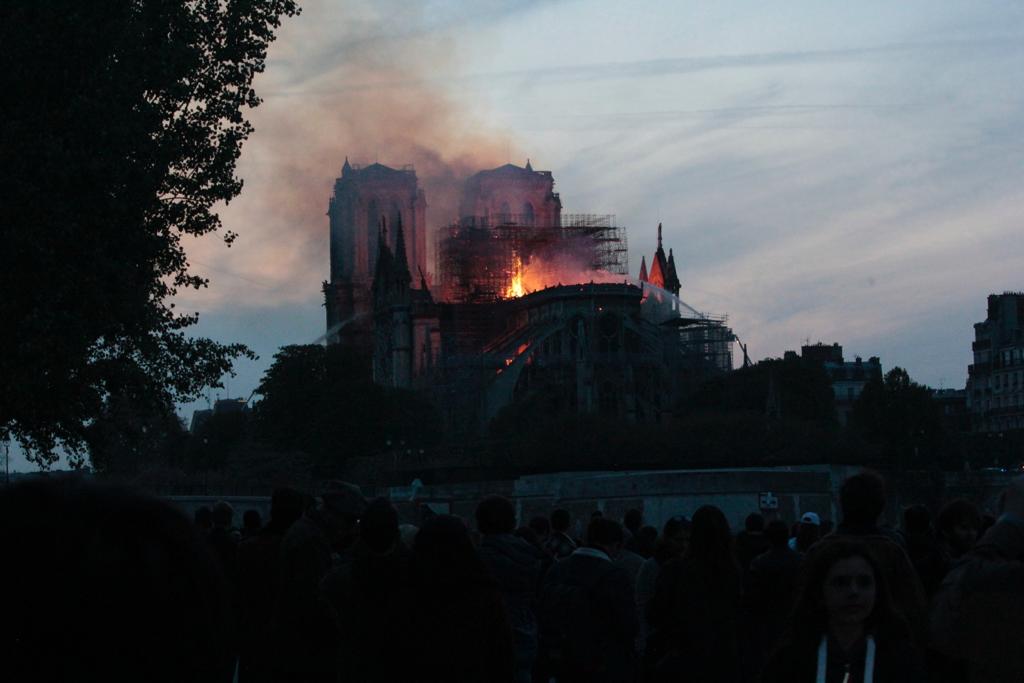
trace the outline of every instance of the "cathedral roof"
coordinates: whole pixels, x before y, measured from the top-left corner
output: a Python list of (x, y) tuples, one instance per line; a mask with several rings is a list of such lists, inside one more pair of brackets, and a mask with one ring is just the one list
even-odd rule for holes
[(491, 176), (520, 177), (534, 177), (538, 175), (549, 175), (549, 172), (539, 171), (534, 171), (531, 163), (528, 159), (525, 167), (520, 167), (510, 163), (503, 165), (493, 169), (485, 170), (479, 172), (472, 177), (479, 178)]

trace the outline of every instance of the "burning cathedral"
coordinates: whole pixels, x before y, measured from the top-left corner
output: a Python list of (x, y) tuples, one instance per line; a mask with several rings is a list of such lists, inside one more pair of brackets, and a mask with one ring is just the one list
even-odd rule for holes
[(392, 168), (377, 163), (360, 168), (346, 161), (330, 201), (330, 280), (324, 283), (328, 342), (349, 345), (371, 356), (375, 382), (418, 391), (435, 402), (453, 432), (480, 432), (504, 406), (540, 391), (557, 398), (562, 409), (640, 422), (660, 421), (692, 383), (732, 368), (732, 334), (725, 317), (702, 314), (679, 300), (680, 284), (672, 249), (665, 256), (659, 224), (657, 248), (648, 265), (644, 256), (636, 279), (629, 276), (626, 231), (611, 215), (565, 214), (551, 172), (511, 164), (477, 173), (466, 181), (455, 220), (434, 231), (434, 259), (428, 259), (426, 199), (412, 167)]

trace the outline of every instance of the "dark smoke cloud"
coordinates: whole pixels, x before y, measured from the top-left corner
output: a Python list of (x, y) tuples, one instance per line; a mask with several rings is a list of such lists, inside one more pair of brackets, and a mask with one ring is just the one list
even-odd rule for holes
[[(428, 224), (432, 229), (454, 217), (462, 180), (478, 170), (497, 166), (521, 155), (509, 132), (496, 130), (481, 122), (486, 113), (442, 83), (456, 78), (454, 28), (464, 29), (474, 21), (484, 21), (512, 11), (513, 2), (489, 2), (471, 16), (455, 18), (454, 4), (409, 5), (389, 2), (306, 3), (301, 16), (285, 24), (270, 54), (267, 70), (254, 85), (266, 102), (250, 116), (256, 131), (244, 148), (238, 171), (246, 183), (241, 195), (221, 212), (225, 227), (241, 235), (230, 251), (215, 239), (189, 243), (188, 247), (196, 271), (211, 278), (211, 289), (181, 296), (183, 303), (207, 310), (229, 305), (261, 305), (313, 301), (328, 271), (326, 210), (332, 187), (346, 156), (354, 163), (413, 164), (428, 198)], [(345, 90), (346, 83), (367, 86), (351, 93)], [(454, 17), (446, 28), (445, 16)]]

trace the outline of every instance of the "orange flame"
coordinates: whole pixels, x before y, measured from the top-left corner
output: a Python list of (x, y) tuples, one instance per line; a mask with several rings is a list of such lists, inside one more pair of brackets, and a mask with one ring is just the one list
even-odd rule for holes
[(566, 264), (534, 257), (524, 263), (521, 256), (517, 254), (512, 259), (508, 284), (502, 292), (502, 297), (508, 299), (517, 298), (553, 286), (565, 284), (584, 284), (590, 282), (623, 282), (623, 276), (605, 271), (575, 267), (571, 264)]
[(523, 264), (520, 256), (516, 255), (513, 259), (512, 274), (511, 282), (504, 292), (504, 298), (517, 298), (522, 296), (526, 293), (523, 284)]

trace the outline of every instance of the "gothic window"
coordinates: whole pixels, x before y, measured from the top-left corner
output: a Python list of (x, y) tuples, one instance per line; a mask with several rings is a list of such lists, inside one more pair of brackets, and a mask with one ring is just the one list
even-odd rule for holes
[(616, 415), (618, 406), (617, 395), (614, 385), (610, 382), (605, 381), (600, 385), (599, 407), (599, 411), (602, 415), (611, 416)]
[(620, 322), (619, 317), (611, 313), (607, 313), (602, 315), (598, 323), (599, 335), (599, 351), (603, 353), (615, 353), (619, 351), (620, 347)]
[(525, 202), (521, 212), (521, 221), (524, 225), (533, 226), (535, 219), (534, 210), (533, 205), (529, 202)]
[(500, 224), (504, 224), (508, 223), (512, 221), (511, 209), (508, 202), (503, 202), (501, 206), (500, 212), (498, 220)]

